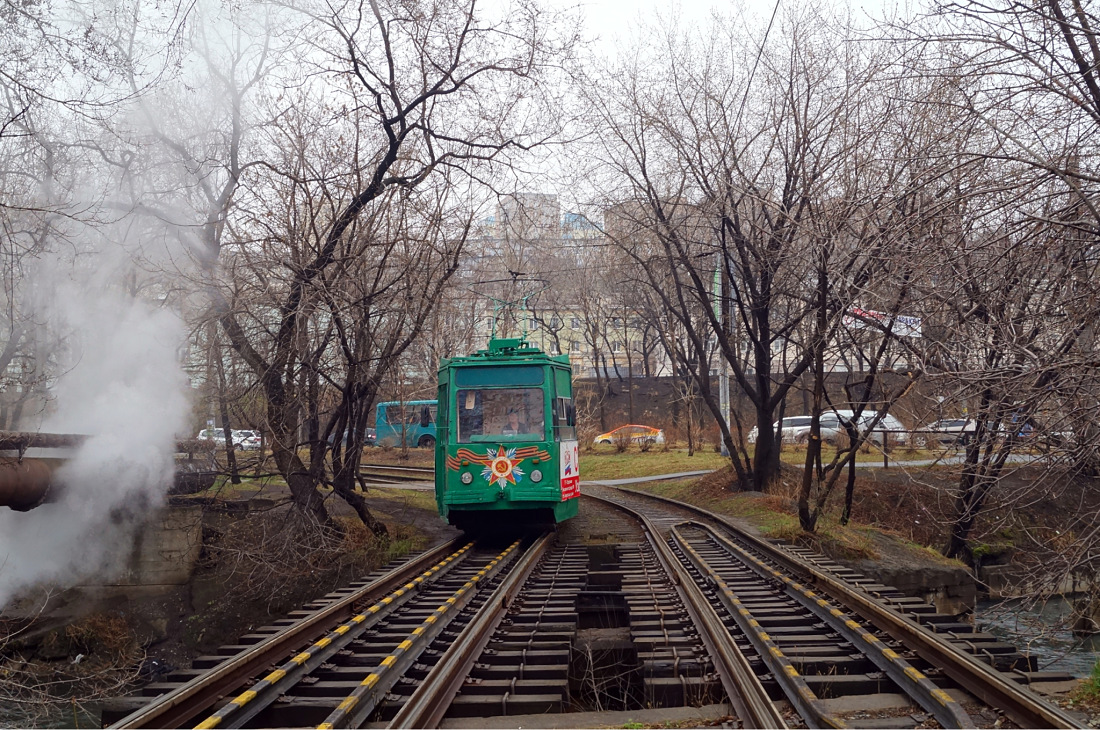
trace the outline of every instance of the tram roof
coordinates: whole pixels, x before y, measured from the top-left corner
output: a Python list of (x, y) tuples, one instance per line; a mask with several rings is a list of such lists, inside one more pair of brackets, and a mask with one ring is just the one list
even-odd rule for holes
[(512, 364), (526, 363), (531, 364), (543, 364), (556, 363), (569, 367), (569, 357), (565, 354), (556, 356), (548, 355), (539, 348), (522, 338), (496, 338), (490, 340), (486, 349), (479, 350), (470, 355), (443, 359), (440, 364), (440, 369), (451, 366), (474, 365), (483, 365), (491, 363)]

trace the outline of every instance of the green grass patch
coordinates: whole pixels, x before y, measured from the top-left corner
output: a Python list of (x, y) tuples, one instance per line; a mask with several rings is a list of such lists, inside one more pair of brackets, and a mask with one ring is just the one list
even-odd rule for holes
[(720, 469), (729, 464), (729, 460), (712, 451), (698, 451), (690, 457), (685, 449), (671, 449), (667, 452), (655, 449), (645, 452), (637, 451), (635, 447), (623, 453), (616, 453), (614, 446), (600, 446), (581, 454), (581, 478), (585, 480), (596, 480), (630, 478), (682, 472)]
[(427, 510), (435, 512), (437, 508), (434, 491), (379, 487), (372, 487), (364, 494), (369, 501), (373, 497), (379, 497), (399, 501), (408, 506)]
[(288, 488), (284, 479), (276, 476), (267, 476), (256, 479), (242, 477), (241, 484), (233, 484), (228, 475), (219, 475), (215, 480), (213, 485), (207, 489), (184, 495), (173, 495), (172, 500), (186, 500), (191, 499), (204, 501), (213, 499), (227, 501), (237, 501), (263, 497), (274, 499), (286, 496)]
[[(933, 451), (925, 449), (910, 449), (903, 447), (893, 447), (887, 455), (888, 462), (927, 460), (953, 455), (954, 451), (945, 453), (942, 449)], [(784, 444), (780, 458), (782, 462), (799, 466), (804, 466), (807, 446), (799, 444)], [(856, 464), (883, 464), (883, 451), (872, 445), (858, 451), (856, 455)], [(832, 445), (824, 444), (822, 451), (822, 463), (829, 464), (835, 456), (837, 451)]]
[(1090, 703), (1100, 703), (1100, 659), (1094, 665), (1089, 676), (1083, 679), (1080, 685), (1074, 694), (1074, 700), (1083, 701)]
[[(686, 449), (671, 449), (664, 451), (656, 447), (642, 453), (635, 445), (623, 453), (618, 453), (612, 445), (600, 445), (584, 451), (581, 456), (581, 469), (582, 479), (598, 480), (653, 476), (662, 474), (704, 470), (718, 470), (730, 465), (730, 460), (716, 452), (709, 446), (689, 456)], [(888, 456), (890, 462), (933, 459), (944, 455), (942, 451), (896, 448)], [(806, 450), (804, 445), (785, 444), (781, 453), (781, 462), (795, 466), (804, 466)], [(883, 462), (882, 451), (872, 448), (866, 452), (857, 452), (856, 463), (879, 464)], [(822, 455), (823, 463), (829, 463), (836, 453), (833, 447), (826, 445)]]

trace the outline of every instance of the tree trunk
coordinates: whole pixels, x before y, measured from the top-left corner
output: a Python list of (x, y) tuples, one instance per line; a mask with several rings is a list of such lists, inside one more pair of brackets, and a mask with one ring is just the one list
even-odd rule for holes
[(292, 447), (295, 441), (293, 434), (274, 434), (272, 441), (273, 457), (281, 474), (285, 476), (292, 498), (293, 505), (301, 512), (312, 517), (320, 526), (331, 526), (331, 519), (324, 505), (324, 497), (315, 487), (314, 481), (308, 469)]
[[(814, 532), (816, 525), (816, 521), (820, 513), (816, 509), (811, 513), (809, 506), (809, 499), (813, 485), (820, 473), (821, 455), (821, 440), (820, 417), (823, 405), (825, 372), (824, 365), (825, 336), (827, 323), (827, 310), (828, 280), (826, 274), (826, 258), (823, 253), (818, 273), (817, 300), (815, 323), (815, 334), (811, 345), (814, 349), (813, 358), (813, 376), (810, 432), (808, 439), (803, 478), (798, 500), (798, 510), (800, 525), (805, 532)], [(802, 392), (804, 400), (807, 394), (804, 387)]]
[[(840, 521), (840, 525), (848, 525), (851, 518), (852, 508), (856, 478), (856, 461), (855, 454), (853, 454), (848, 464), (848, 470), (845, 494), (844, 505)], [(855, 444), (858, 434), (853, 426), (849, 424), (845, 426), (851, 444)]]
[(601, 432), (606, 432), (608, 429), (605, 409), (606, 391), (604, 384), (604, 378), (602, 377), (599, 359), (599, 349), (593, 348), (593, 364), (596, 378), (597, 390), (597, 405), (600, 428)]
[(982, 488), (978, 483), (983, 480), (979, 473), (980, 467), (978, 460), (983, 440), (977, 432), (967, 447), (966, 463), (960, 477), (959, 490), (955, 503), (954, 518), (949, 536), (943, 552), (946, 557), (960, 559), (968, 564), (972, 564), (972, 556), (968, 543), (969, 536), (982, 505), (987, 488)]
[(242, 484), (237, 464), (235, 446), (233, 442), (229, 414), (228, 404), (226, 396), (226, 382), (222, 357), (220, 352), (216, 358), (216, 365), (219, 377), (217, 398), (219, 407), (219, 414), (222, 421), (223, 434), (226, 450), (227, 467), (230, 474), (230, 480), (233, 485)]
[(752, 486), (753, 491), (765, 492), (769, 489), (772, 478), (778, 475), (778, 471), (771, 466), (778, 461), (781, 439), (781, 431), (777, 433), (773, 429), (773, 424), (769, 413), (759, 409), (755, 412), (757, 416), (757, 438), (753, 457)]

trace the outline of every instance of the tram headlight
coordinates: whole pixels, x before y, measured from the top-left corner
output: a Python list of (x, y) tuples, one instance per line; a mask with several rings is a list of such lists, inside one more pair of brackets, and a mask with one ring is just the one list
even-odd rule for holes
[(536, 469), (532, 471), (530, 476), (532, 481), (537, 483), (541, 481), (543, 477), (541, 470)]
[(470, 485), (473, 480), (473, 475), (469, 472), (463, 472), (460, 477), (461, 482), (466, 485)]

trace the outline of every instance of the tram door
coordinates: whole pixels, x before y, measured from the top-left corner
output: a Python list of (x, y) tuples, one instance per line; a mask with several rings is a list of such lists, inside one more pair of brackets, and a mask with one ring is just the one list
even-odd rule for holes
[(580, 493), (579, 452), (575, 423), (575, 412), (572, 396), (572, 383), (570, 370), (562, 368), (553, 368), (554, 377), (553, 424), (554, 437), (559, 453), (559, 461), (561, 497), (563, 501), (578, 497)]

